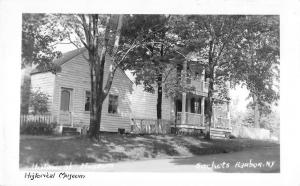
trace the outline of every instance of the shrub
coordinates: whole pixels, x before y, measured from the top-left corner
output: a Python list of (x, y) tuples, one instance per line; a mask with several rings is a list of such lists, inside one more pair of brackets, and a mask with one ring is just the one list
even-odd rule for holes
[(33, 114), (43, 114), (48, 112), (48, 107), (49, 95), (48, 95), (44, 93), (39, 90), (35, 90), (31, 91), (30, 99), (30, 103), (29, 103), (33, 110)]
[(29, 122), (20, 126), (20, 133), (22, 134), (39, 135), (49, 135), (53, 134), (54, 130), (57, 125), (57, 123), (55, 122), (50, 123), (50, 124), (38, 122), (33, 121), (29, 121)]

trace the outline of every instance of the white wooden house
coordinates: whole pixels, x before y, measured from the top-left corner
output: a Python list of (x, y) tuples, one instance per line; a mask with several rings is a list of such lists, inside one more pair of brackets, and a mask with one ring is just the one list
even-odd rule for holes
[[(33, 70), (31, 74), (31, 84), (33, 89), (39, 89), (50, 96), (49, 103), (49, 111), (53, 118), (59, 125), (61, 129), (66, 126), (81, 128), (89, 125), (90, 76), (89, 73), (89, 65), (82, 55), (83, 54), (87, 56), (87, 51), (84, 49), (78, 49), (66, 53), (59, 59), (54, 62), (61, 67), (61, 71), (56, 74), (49, 72), (41, 72), (37, 70)], [(134, 84), (132, 80), (128, 77), (124, 71), (117, 69), (110, 91), (103, 104), (100, 131), (116, 132), (120, 129), (125, 129), (126, 132), (130, 132), (132, 123), (136, 119), (156, 119), (156, 94), (149, 93), (144, 91), (142, 86)], [(194, 77), (187, 82), (195, 86), (196, 91), (187, 93), (183, 92), (181, 97), (174, 99), (164, 95), (162, 102), (162, 119), (170, 121), (172, 125), (179, 128), (192, 129), (204, 129), (205, 116), (205, 97), (207, 97), (207, 85), (204, 79), (204, 71), (199, 72), (195, 72)], [(224, 116), (218, 118), (214, 113), (214, 128), (220, 128), (224, 130), (230, 129), (228, 117), (224, 118)], [(107, 77), (110, 60), (108, 56), (105, 68), (104, 77)]]

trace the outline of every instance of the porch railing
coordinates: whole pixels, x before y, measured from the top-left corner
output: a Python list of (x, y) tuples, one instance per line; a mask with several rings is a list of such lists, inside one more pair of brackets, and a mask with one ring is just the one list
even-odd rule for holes
[(131, 120), (131, 133), (140, 134), (165, 134), (170, 133), (171, 127), (171, 121), (169, 120), (165, 120), (149, 119), (135, 118)]
[[(203, 122), (203, 115), (199, 114), (191, 113), (186, 112), (185, 115), (186, 113), (185, 125), (197, 126), (201, 126), (204, 127), (205, 125)], [(212, 123), (212, 128), (229, 129), (230, 127), (230, 119), (222, 117), (216, 117), (214, 122), (213, 120)], [(178, 112), (177, 115), (176, 120), (176, 124), (182, 124), (182, 119), (181, 121), (182, 116), (182, 112)]]
[(193, 85), (191, 86), (195, 87), (195, 91), (198, 92), (208, 92), (208, 83), (206, 82), (204, 82), (199, 79), (189, 79), (187, 82), (187, 83)]
[[(199, 114), (186, 112), (185, 115), (185, 125), (200, 126), (204, 126), (203, 119), (203, 115)], [(181, 121), (182, 123), (181, 117), (182, 119), (182, 115), (183, 113), (181, 112), (177, 112), (176, 123), (178, 124), (182, 124)]]

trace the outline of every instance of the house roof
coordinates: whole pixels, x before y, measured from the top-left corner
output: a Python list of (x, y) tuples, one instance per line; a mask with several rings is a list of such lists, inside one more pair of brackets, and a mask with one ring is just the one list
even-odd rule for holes
[[(69, 61), (75, 57), (81, 54), (86, 51), (88, 50), (84, 47), (81, 48), (77, 49), (64, 53), (63, 53), (61, 57), (53, 61), (53, 63), (58, 64), (56, 65), (60, 66)], [(39, 73), (48, 72), (46, 71), (40, 70), (36, 68), (32, 70), (30, 74), (35, 74)], [(120, 71), (128, 78), (130, 82), (134, 83), (123, 70)]]
[[(59, 58), (54, 60), (53, 63), (57, 64), (59, 66), (63, 65), (65, 63), (73, 58), (77, 56), (87, 50), (86, 49), (86, 48), (83, 47), (83, 48), (76, 49), (62, 54), (63, 55)], [(42, 73), (42, 72), (46, 72), (47, 71), (40, 70), (36, 68), (31, 71), (31, 74)]]

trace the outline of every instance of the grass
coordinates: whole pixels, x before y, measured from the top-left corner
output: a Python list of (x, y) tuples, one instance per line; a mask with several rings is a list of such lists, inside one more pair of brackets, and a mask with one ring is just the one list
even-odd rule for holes
[(136, 136), (128, 135), (106, 134), (102, 134), (100, 142), (96, 143), (84, 137), (33, 136), (22, 135), (20, 139), (20, 167), (25, 167), (49, 165), (64, 165), (90, 163), (108, 163), (129, 160), (136, 160), (156, 158), (183, 157), (187, 157), (198, 155), (226, 153), (236, 151), (240, 151), (251, 148), (262, 148), (276, 146), (280, 146), (276, 142), (243, 139), (236, 139), (230, 140), (216, 139), (208, 141), (198, 137), (188, 136), (160, 135), (154, 135)]

